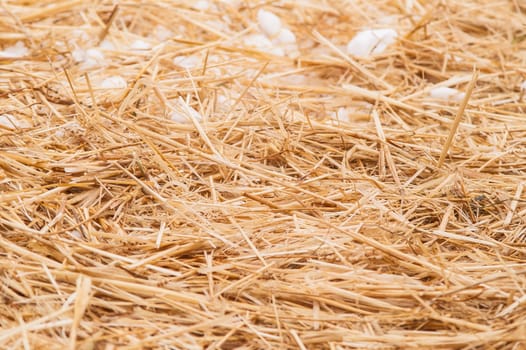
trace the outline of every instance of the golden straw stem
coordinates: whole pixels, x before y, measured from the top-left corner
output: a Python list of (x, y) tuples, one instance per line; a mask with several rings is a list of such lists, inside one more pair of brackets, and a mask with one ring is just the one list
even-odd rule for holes
[(439, 159), (437, 167), (441, 168), (445, 160), (445, 159), (461, 120), (465, 109), (473, 91), (478, 76), (478, 72), (474, 68), (474, 72), (471, 80), (468, 86), (463, 100), (459, 107), (455, 118), (451, 127), (450, 132)]

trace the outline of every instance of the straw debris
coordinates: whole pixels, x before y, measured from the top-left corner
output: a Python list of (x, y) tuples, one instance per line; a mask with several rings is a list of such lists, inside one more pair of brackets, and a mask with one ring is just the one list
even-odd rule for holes
[[(524, 85), (526, 9), (520, 1), (238, 1), (57, 1), (2, 1), (0, 29), (0, 349), (358, 349), (365, 348), (522, 349), (526, 343), (526, 177), (526, 141)], [(388, 39), (376, 38), (377, 33), (391, 33)]]

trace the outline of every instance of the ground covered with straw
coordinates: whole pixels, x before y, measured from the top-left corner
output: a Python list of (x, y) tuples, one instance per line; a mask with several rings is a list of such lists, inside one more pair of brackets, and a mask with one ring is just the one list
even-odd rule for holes
[[(367, 348), (526, 349), (526, 118), (522, 84), (526, 77), (526, 7), (522, 1), (325, 0), (231, 1), (9, 1), (0, 4), (0, 349), (348, 349)], [(366, 57), (349, 54), (345, 46), (363, 28), (394, 28), (399, 36), (383, 51)], [(264, 37), (257, 19), (260, 9), (276, 15), (290, 32), (282, 45)], [(435, 89), (446, 87), (457, 95), (446, 99)]]

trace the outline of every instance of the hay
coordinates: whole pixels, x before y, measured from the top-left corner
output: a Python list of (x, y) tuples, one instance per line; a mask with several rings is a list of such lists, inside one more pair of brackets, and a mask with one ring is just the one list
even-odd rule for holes
[[(0, 54), (0, 347), (34, 349), (222, 349), (481, 348), (522, 349), (526, 341), (526, 207), (525, 203), (526, 133), (523, 94), (526, 58), (525, 7), (521, 1), (247, 1), (132, 1), (123, 2), (63, 0), (59, 1), (5, 1), (1, 3)], [(399, 33), (395, 41), (374, 49), (375, 55), (358, 57), (347, 54), (346, 45), (361, 29), (390, 28)], [(279, 39), (265, 37), (256, 24), (260, 8), (278, 16), (284, 29)]]

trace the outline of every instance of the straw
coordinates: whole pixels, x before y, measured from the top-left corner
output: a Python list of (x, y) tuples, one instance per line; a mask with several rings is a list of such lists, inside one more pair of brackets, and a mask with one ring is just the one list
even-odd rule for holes
[(478, 72), (474, 70), (473, 76), (470, 83), (467, 88), (466, 92), (457, 112), (457, 113), (451, 127), (450, 132), (446, 141), (439, 159), (437, 167), (441, 168), (443, 164), (448, 151), (450, 147), (456, 132), (459, 125), (465, 109), (473, 91), (478, 76)]
[[(290, 1), (92, 1), (64, 0), (56, 1), (5, 1), (1, 3), (0, 54), (0, 349), (486, 349), (521, 349), (526, 343), (526, 160), (526, 138), (524, 90), (525, 8), (519, 2), (471, 1)], [(371, 54), (357, 54), (349, 43), (356, 38), (372, 38), (387, 29), (392, 37), (371, 44)]]

